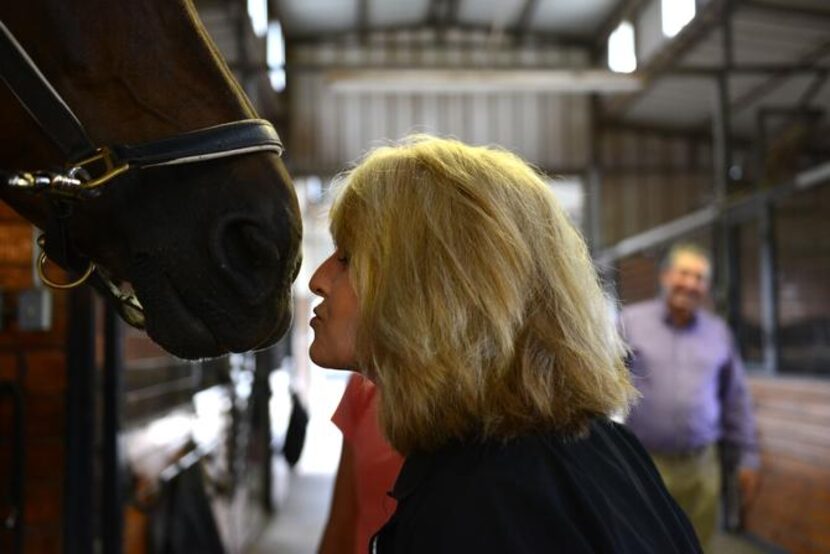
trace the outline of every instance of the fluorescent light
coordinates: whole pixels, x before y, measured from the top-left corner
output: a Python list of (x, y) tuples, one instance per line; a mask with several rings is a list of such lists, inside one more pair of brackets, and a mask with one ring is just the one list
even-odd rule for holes
[(661, 0), (662, 29), (663, 33), (666, 37), (674, 37), (694, 18), (696, 10), (696, 0)]
[(267, 26), (266, 51), (266, 58), (269, 69), (269, 79), (273, 90), (277, 92), (282, 92), (286, 86), (285, 57), (285, 47), (281, 24), (277, 21), (271, 21)]
[(284, 39), (280, 23), (277, 21), (272, 21), (268, 24), (267, 37), (267, 63), (270, 68), (282, 68), (285, 64), (285, 54)]
[(637, 66), (635, 44), (634, 27), (629, 21), (622, 21), (609, 37), (608, 42), (608, 66), (612, 71), (620, 73), (630, 73), (636, 70)]
[(276, 92), (282, 92), (286, 87), (286, 74), (283, 68), (269, 70), (269, 78), (272, 89)]
[(254, 32), (258, 37), (264, 37), (268, 29), (268, 19), (267, 0), (247, 0), (247, 12), (251, 21)]
[(402, 93), (426, 92), (431, 93), (529, 92), (572, 93), (601, 92), (633, 92), (642, 86), (638, 77), (595, 69), (547, 69), (543, 70), (481, 69), (342, 69), (328, 71), (325, 78), (335, 93), (391, 92)]

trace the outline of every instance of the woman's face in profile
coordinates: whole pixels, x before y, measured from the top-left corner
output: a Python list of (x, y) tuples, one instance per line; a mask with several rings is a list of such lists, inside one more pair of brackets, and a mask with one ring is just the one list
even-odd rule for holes
[(334, 369), (353, 369), (356, 364), (355, 348), (358, 320), (358, 300), (350, 277), (348, 256), (340, 249), (338, 249), (317, 268), (309, 283), (310, 290), (323, 300), (314, 308), (314, 317), (309, 321), (315, 336), (309, 350), (310, 357), (314, 363), (322, 367)]

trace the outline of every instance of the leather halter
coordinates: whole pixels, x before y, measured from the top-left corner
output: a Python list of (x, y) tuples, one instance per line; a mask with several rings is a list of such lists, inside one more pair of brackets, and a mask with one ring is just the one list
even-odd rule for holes
[[(97, 286), (113, 298), (123, 318), (132, 326), (143, 327), (144, 319), (143, 309), (134, 294), (121, 292), (105, 273), (73, 248), (69, 240), (66, 225), (74, 203), (100, 194), (103, 187), (112, 185), (128, 173), (148, 167), (194, 163), (221, 158), (259, 152), (283, 153), (284, 147), (276, 131), (267, 120), (250, 119), (227, 123), (136, 145), (107, 145), (98, 147), (89, 139), (83, 126), (67, 104), (41, 72), (5, 25), (0, 20), (0, 77), (40, 127), (62, 151), (67, 161), (64, 168), (56, 170), (22, 171), (0, 171), (0, 185), (46, 196), (52, 200), (52, 212), (45, 236), (39, 243), (44, 252), (39, 256), (38, 270), (44, 283), (53, 288), (75, 288), (94, 275), (98, 280)], [(82, 278), (67, 284), (56, 283), (45, 276), (46, 252), (50, 257), (66, 268), (75, 269), (86, 266)]]

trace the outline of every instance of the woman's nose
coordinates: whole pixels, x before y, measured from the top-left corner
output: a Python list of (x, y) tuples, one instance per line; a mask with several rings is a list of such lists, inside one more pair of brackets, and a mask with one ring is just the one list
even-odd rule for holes
[(316, 269), (309, 281), (309, 289), (314, 294), (323, 297), (325, 294), (325, 289), (326, 277), (325, 270), (328, 259)]

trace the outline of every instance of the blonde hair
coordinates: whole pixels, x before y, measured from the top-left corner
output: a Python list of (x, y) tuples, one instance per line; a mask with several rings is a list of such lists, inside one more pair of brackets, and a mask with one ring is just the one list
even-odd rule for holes
[(623, 363), (625, 349), (610, 318), (608, 306), (585, 244), (543, 179), (516, 155), (494, 148), (469, 146), (456, 141), (415, 134), (396, 145), (377, 148), (344, 177), (331, 211), (331, 231), (336, 244), (347, 254), (360, 308), (357, 357), (361, 369), (381, 387), (380, 422), (387, 439), (400, 453), (433, 449), (454, 438), (507, 439), (525, 432), (548, 430), (577, 434), (585, 430), (589, 420), (596, 415), (625, 411), (635, 394)]

